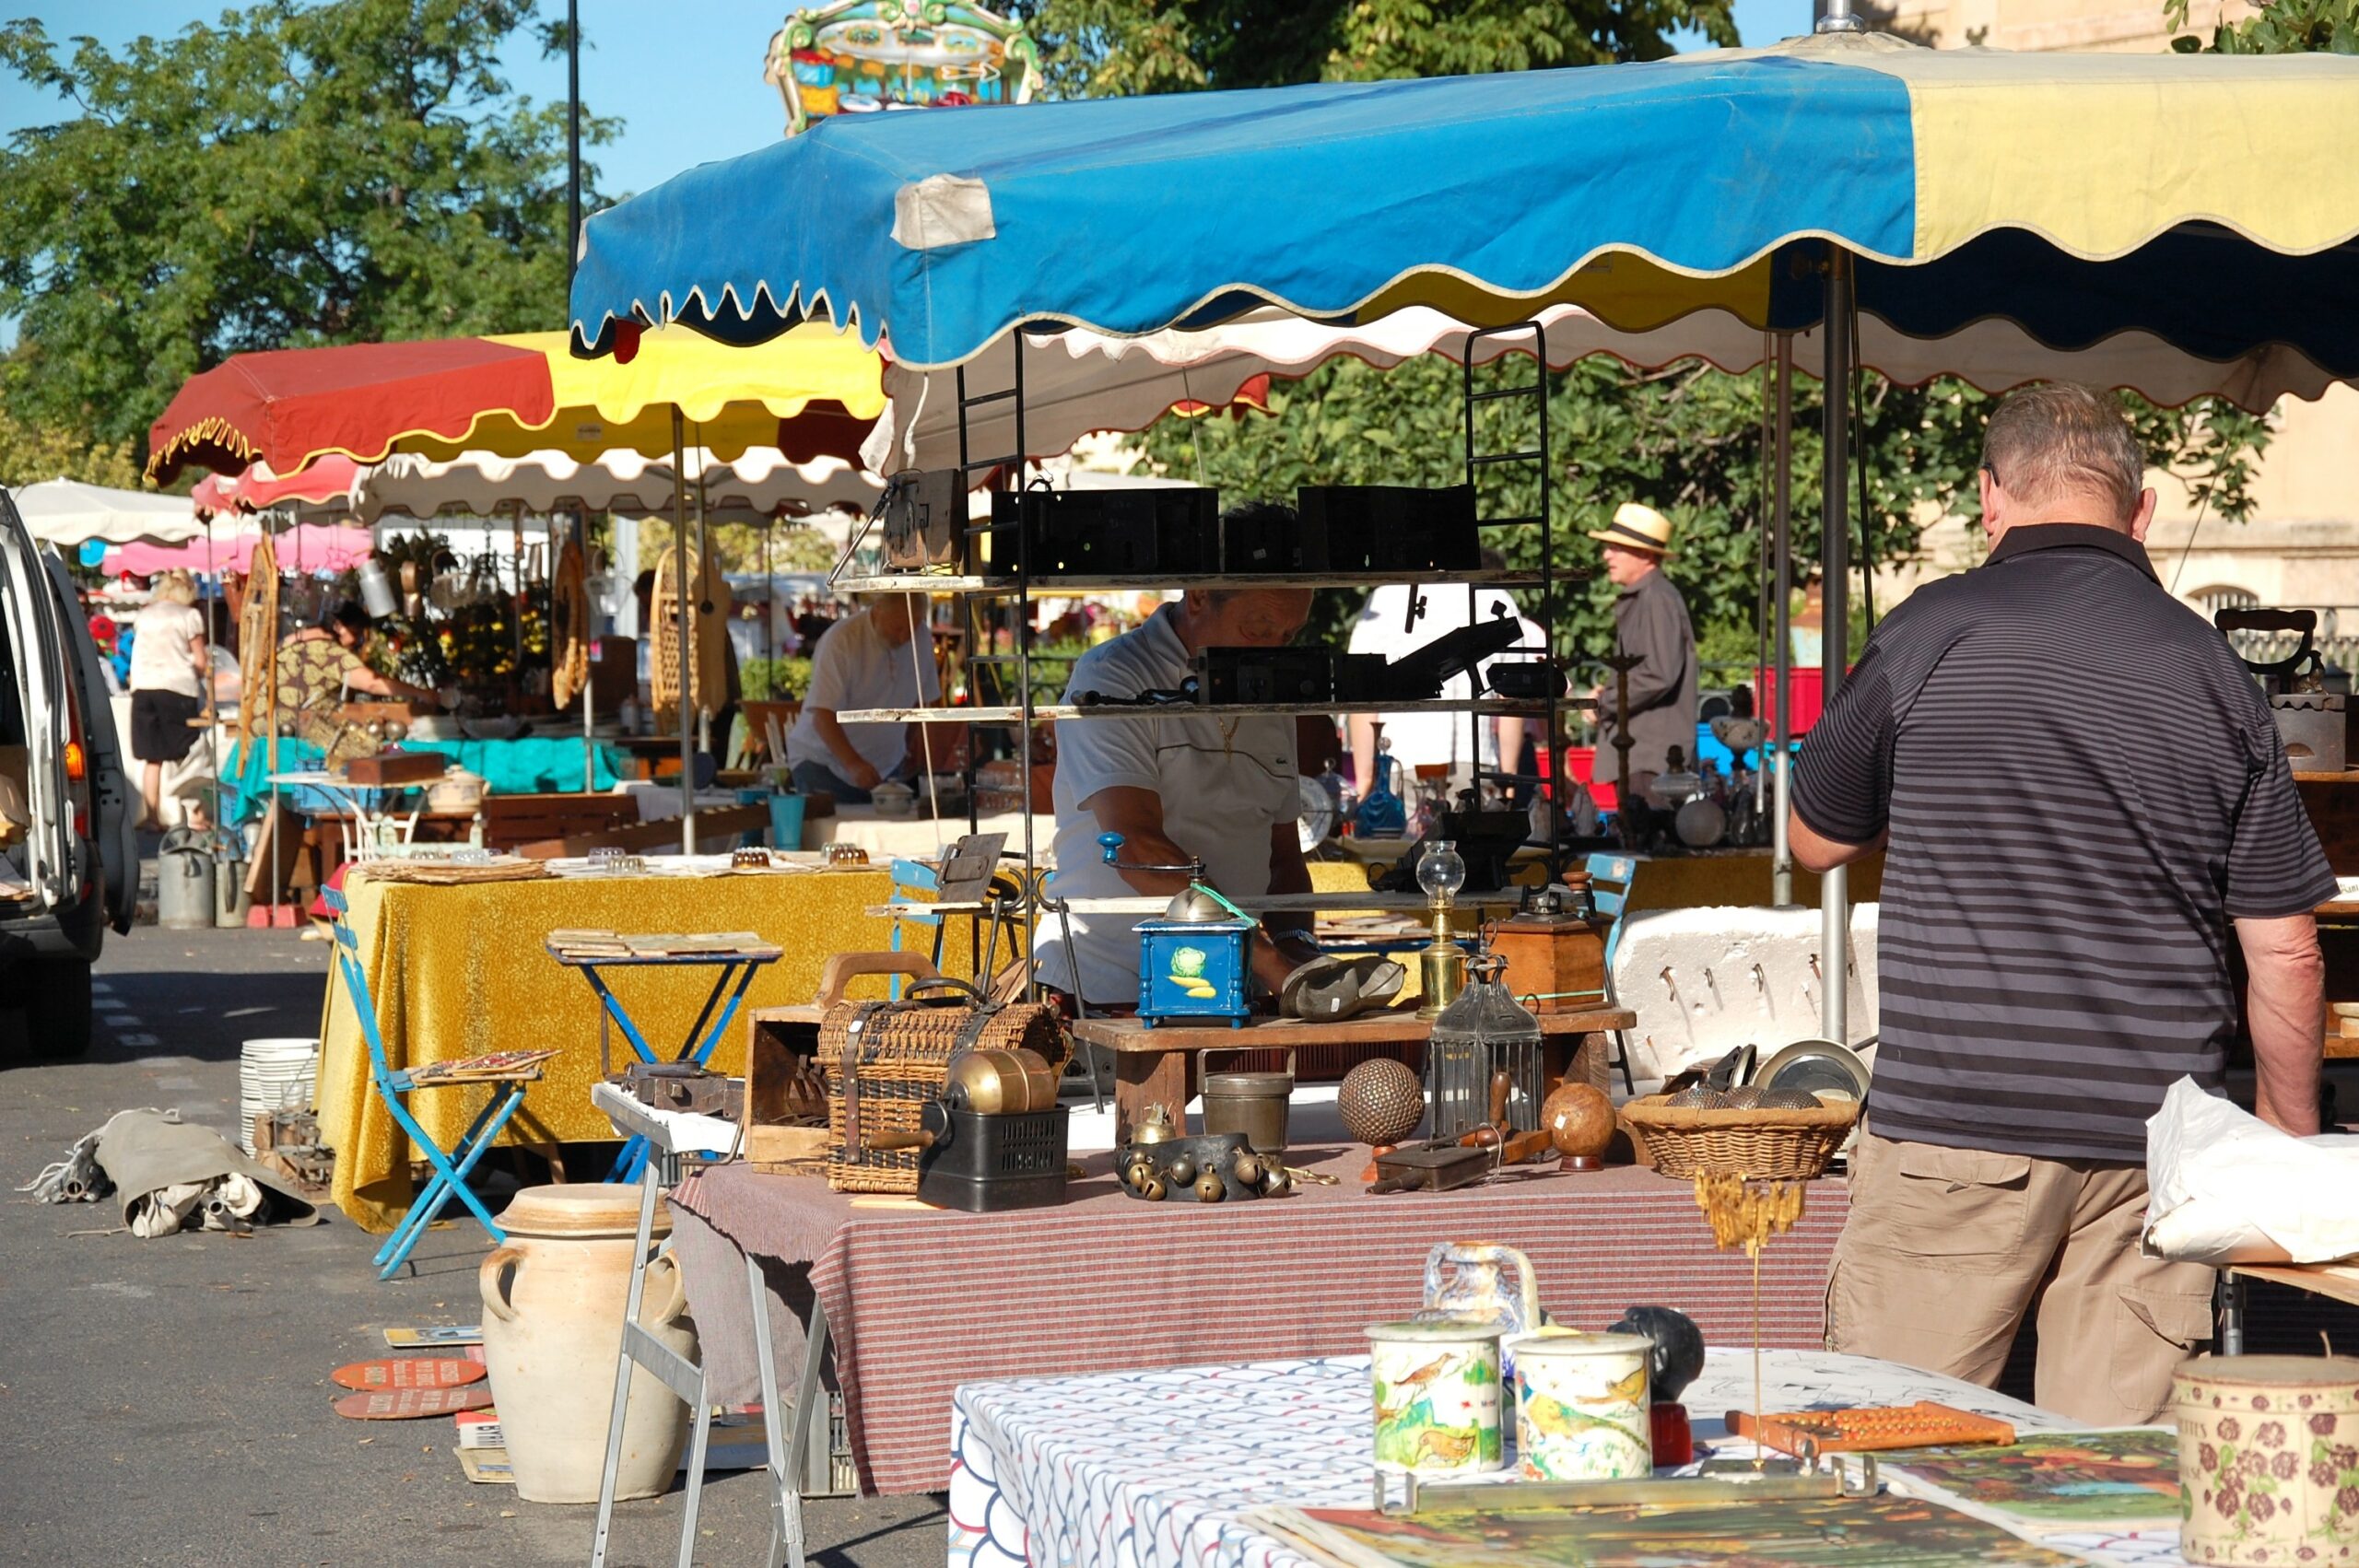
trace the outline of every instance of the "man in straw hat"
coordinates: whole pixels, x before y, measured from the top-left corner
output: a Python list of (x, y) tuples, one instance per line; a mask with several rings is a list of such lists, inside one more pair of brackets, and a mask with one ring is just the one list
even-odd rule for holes
[(1662, 514), (1642, 504), (1624, 503), (1607, 527), (1588, 535), (1602, 542), (1605, 574), (1619, 590), (1614, 607), (1618, 652), (1640, 661), (1627, 674), (1627, 715), (1618, 712), (1620, 684), (1611, 677), (1596, 689), (1601, 732), (1596, 777), (1618, 782), (1618, 755), (1610, 750), (1616, 731), (1625, 724), (1631, 743), (1628, 764), (1630, 788), (1642, 796), (1656, 775), (1671, 769), (1670, 751), (1676, 746), (1691, 766), (1695, 756), (1698, 706), (1696, 648), (1688, 610), (1682, 595), (1661, 568), (1671, 549), (1672, 523)]

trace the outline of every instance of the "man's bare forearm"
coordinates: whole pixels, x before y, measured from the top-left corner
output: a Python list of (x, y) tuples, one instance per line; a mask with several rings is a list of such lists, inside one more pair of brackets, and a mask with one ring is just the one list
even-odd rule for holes
[(2272, 920), (2239, 920), (2235, 923), (2248, 967), (2247, 1016), (2256, 1063), (2256, 1112), (2264, 1121), (2300, 1137), (2318, 1132), (2318, 1082), (2326, 1021), (2323, 962), (2313, 917), (2305, 915)]

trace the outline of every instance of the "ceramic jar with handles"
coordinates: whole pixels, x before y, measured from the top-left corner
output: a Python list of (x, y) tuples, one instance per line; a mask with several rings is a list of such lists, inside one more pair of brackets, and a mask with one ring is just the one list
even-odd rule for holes
[(2246, 1565), (2359, 1563), (2359, 1358), (2248, 1355), (2197, 1358), (2180, 1365), (2173, 1379), (2173, 1411), (2178, 1430), (2183, 1555), (2191, 1563)]
[[(543, 1503), (595, 1503), (605, 1450), (640, 1202), (637, 1187), (613, 1184), (574, 1184), (530, 1188), (517, 1194), (500, 1218), (508, 1240), (485, 1258), (479, 1271), (487, 1376), (520, 1498)], [(691, 1412), (651, 1372), (634, 1366), (616, 1495), (623, 1499), (654, 1496), (668, 1489), (687, 1434)], [(639, 1322), (655, 1338), (694, 1363), (698, 1344), (678, 1269), (667, 1256), (648, 1267)], [(655, 1235), (668, 1234), (670, 1221), (659, 1199)]]
[(1379, 1471), (1433, 1477), (1495, 1471), (1504, 1466), (1500, 1326), (1485, 1319), (1436, 1319), (1379, 1325), (1370, 1328), (1374, 1407), (1374, 1460)]

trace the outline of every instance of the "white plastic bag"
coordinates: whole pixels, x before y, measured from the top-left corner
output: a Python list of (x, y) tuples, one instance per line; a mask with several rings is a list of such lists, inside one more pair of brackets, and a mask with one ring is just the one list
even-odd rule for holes
[(2143, 1238), (2148, 1252), (2171, 1259), (2209, 1264), (2328, 1262), (2359, 1254), (2359, 1137), (2294, 1138), (2183, 1077), (2168, 1089), (2162, 1108), (2148, 1122), (2149, 1210)]

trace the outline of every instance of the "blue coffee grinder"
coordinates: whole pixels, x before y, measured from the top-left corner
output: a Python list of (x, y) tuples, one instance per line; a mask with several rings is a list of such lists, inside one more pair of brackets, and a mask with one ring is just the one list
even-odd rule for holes
[(1172, 897), (1162, 918), (1141, 921), (1134, 929), (1142, 938), (1138, 1016), (1151, 1027), (1167, 1020), (1186, 1021), (1226, 1019), (1232, 1028), (1240, 1027), (1250, 1014), (1250, 946), (1260, 923), (1203, 882), (1205, 869), (1200, 858), (1180, 865), (1133, 864), (1119, 860), (1124, 836), (1110, 831), (1097, 837), (1104, 862), (1123, 871), (1187, 873), (1191, 884)]

